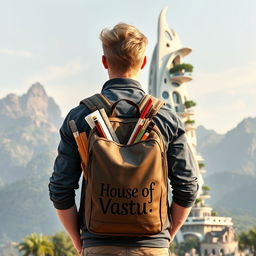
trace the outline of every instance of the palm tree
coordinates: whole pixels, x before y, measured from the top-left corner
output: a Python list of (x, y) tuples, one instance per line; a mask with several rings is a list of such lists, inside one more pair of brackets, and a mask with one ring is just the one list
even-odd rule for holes
[(44, 236), (41, 234), (32, 233), (23, 239), (25, 241), (20, 243), (19, 243), (17, 247), (19, 251), (23, 253), (22, 256), (52, 256), (54, 255), (53, 246), (52, 242), (47, 238), (49, 237)]
[(76, 256), (77, 254), (72, 242), (68, 235), (63, 231), (61, 231), (57, 233), (50, 238), (54, 246), (54, 256)]

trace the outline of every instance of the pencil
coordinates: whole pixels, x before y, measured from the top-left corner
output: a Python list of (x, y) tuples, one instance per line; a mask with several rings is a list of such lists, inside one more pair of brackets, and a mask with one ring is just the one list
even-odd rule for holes
[(92, 117), (95, 124), (97, 130), (100, 136), (104, 138), (108, 138), (107, 137), (101, 125), (96, 116), (94, 116)]

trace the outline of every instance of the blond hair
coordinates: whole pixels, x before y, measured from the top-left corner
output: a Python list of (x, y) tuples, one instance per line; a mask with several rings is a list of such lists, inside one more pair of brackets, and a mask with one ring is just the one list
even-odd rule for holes
[(119, 23), (110, 30), (106, 28), (102, 30), (100, 34), (100, 38), (102, 42), (103, 50), (104, 54), (106, 57), (108, 64), (114, 71), (125, 72), (132, 70), (139, 69), (139, 65), (142, 63), (148, 41), (146, 36), (140, 32), (137, 28), (131, 25), (123, 23)]

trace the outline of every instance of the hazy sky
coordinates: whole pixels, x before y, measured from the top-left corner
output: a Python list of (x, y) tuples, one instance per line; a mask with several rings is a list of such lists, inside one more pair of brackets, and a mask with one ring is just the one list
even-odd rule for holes
[[(127, 22), (136, 26), (149, 38), (149, 46), (147, 52), (149, 63), (156, 41), (158, 16), (162, 8), (168, 7), (167, 20), (170, 27), (176, 30), (180, 37), (183, 45), (192, 47), (194, 52), (184, 61), (194, 65), (194, 81), (187, 84), (191, 99), (197, 102), (196, 113), (196, 122), (219, 132), (225, 132), (233, 127), (244, 118), (249, 116), (256, 117), (256, 111), (256, 4), (255, 0), (179, 0), (174, 1), (154, 0), (107, 1), (67, 0), (0, 0), (0, 98), (11, 92), (21, 95), (35, 82), (39, 81), (46, 88), (48, 95), (52, 96), (61, 107), (63, 116), (83, 98), (100, 91), (103, 84), (107, 79), (107, 75), (100, 62), (102, 52), (98, 35), (103, 27), (111, 27), (119, 22)], [(141, 81), (146, 91), (147, 89), (149, 66), (142, 73)]]

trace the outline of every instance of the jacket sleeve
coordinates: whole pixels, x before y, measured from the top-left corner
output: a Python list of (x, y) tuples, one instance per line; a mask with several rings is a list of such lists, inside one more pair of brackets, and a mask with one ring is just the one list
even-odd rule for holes
[(198, 189), (197, 164), (195, 160), (190, 147), (188, 144), (187, 139), (185, 133), (185, 129), (183, 124), (177, 116), (177, 126), (176, 131), (168, 147), (167, 153), (168, 169), (168, 174), (170, 181), (172, 187), (173, 201), (179, 205), (185, 207), (191, 207), (195, 201)]
[(54, 170), (50, 179), (49, 186), (49, 192), (50, 198), (53, 202), (55, 208), (60, 209), (67, 209), (71, 207), (75, 204), (75, 189), (79, 189), (79, 180), (81, 175), (80, 158), (74, 138), (72, 133), (69, 127), (70, 114), (69, 113), (60, 129), (60, 135), (61, 139), (58, 148), (58, 154), (54, 164)]

